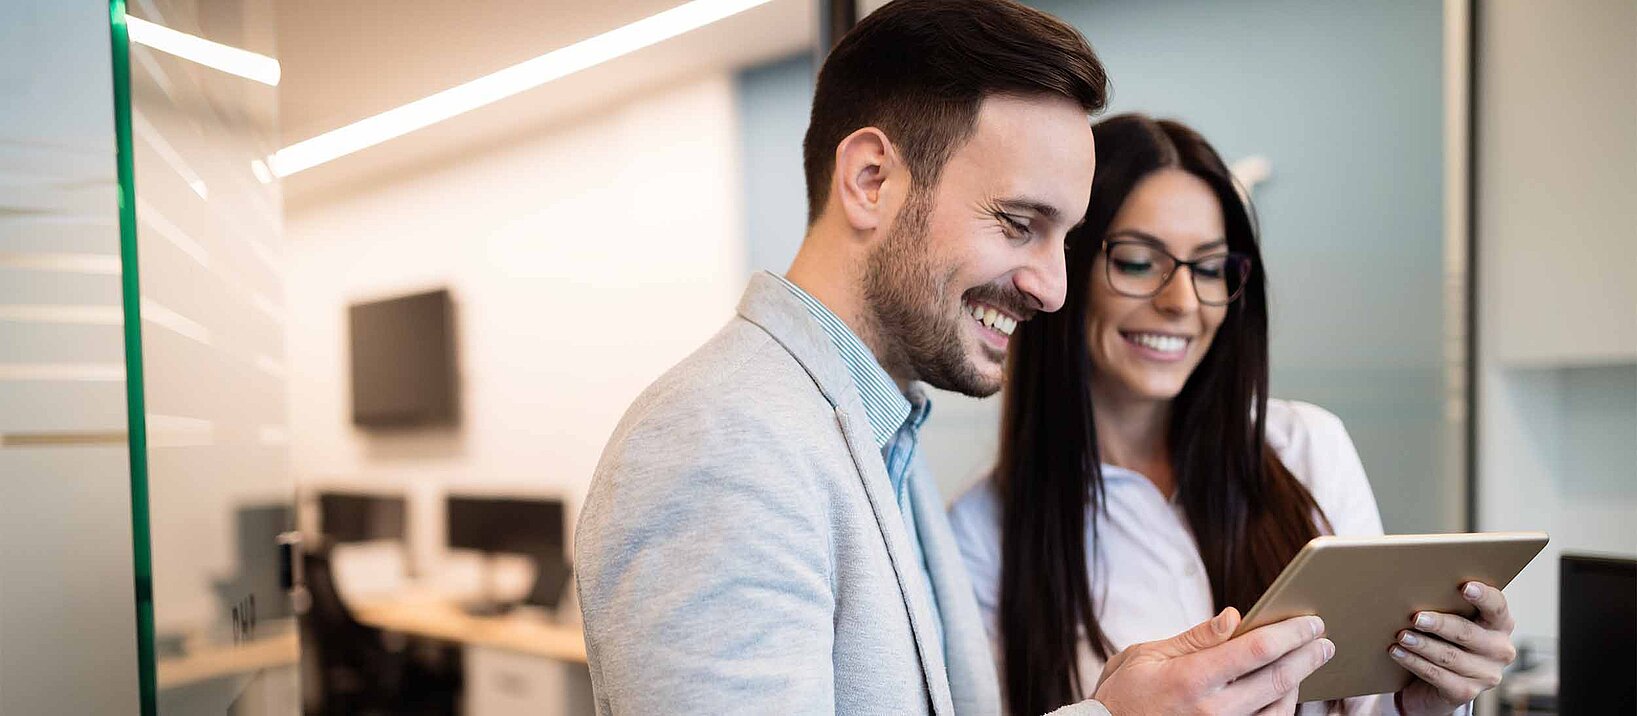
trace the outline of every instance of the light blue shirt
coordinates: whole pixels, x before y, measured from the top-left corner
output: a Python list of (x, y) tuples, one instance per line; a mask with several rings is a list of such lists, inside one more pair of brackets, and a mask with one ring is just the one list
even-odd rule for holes
[[(844, 322), (820, 302), (798, 286), (778, 276), (805, 307), (836, 347), (861, 397), (872, 433), (883, 460), (913, 550), (920, 568), (931, 613), (938, 614), (937, 599), (932, 584), (907, 487), (910, 478), (920, 429), (930, 414), (931, 404), (922, 391), (912, 388), (907, 395), (900, 391), (870, 350)], [(943, 640), (941, 623), (934, 618), (933, 622), (940, 644)]]

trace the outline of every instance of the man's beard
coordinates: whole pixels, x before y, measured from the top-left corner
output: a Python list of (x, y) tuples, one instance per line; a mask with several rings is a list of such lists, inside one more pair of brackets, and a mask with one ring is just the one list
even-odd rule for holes
[(877, 356), (891, 373), (895, 368), (937, 388), (976, 397), (988, 397), (1000, 389), (1000, 380), (985, 377), (967, 357), (960, 322), (971, 318), (945, 304), (946, 291), (955, 274), (954, 267), (939, 266), (931, 255), (929, 224), (931, 201), (929, 193), (913, 192), (885, 239), (869, 258), (864, 277), (865, 315), (885, 355)]

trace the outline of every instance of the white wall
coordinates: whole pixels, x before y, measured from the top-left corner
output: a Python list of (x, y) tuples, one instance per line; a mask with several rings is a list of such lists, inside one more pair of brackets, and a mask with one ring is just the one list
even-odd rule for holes
[[(731, 81), (725, 73), (674, 85), (533, 136), (289, 213), (288, 320), (292, 461), (302, 484), (372, 486), (409, 492), (412, 558), (425, 567), (443, 551), (442, 496), (445, 490), (564, 496), (574, 517), (606, 438), (630, 401), (653, 379), (713, 334), (730, 316), (742, 287), (744, 264)], [(460, 429), (402, 434), (370, 434), (351, 426), (346, 325), (348, 303), (448, 285), (456, 303), (463, 420)]]
[(1637, 558), (1637, 477), (1637, 332), (1637, 204), (1630, 199), (1637, 182), (1637, 7), (1628, 0), (1594, 0), (1548, 4), (1516, 0), (1498, 0), (1481, 5), (1478, 37), (1477, 230), (1479, 361), (1478, 427), (1479, 527), (1486, 530), (1537, 529), (1549, 531), (1553, 542), (1508, 589), (1520, 636), (1549, 650), (1558, 630), (1558, 555), (1564, 551), (1596, 551)]

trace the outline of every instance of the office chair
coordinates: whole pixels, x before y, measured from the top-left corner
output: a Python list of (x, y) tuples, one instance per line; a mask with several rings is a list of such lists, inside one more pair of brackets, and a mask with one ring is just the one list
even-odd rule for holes
[(303, 555), (304, 577), (311, 604), (302, 618), (306, 645), (316, 660), (319, 691), (321, 695), (319, 714), (455, 714), (461, 686), (459, 658), (448, 649), (426, 648), (359, 623), (341, 597), (334, 580), (328, 551), (314, 550)]

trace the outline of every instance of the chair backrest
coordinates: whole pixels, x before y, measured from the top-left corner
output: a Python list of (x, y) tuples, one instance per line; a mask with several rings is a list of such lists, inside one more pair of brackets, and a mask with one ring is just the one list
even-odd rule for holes
[(321, 663), (345, 663), (358, 664), (383, 652), (379, 631), (359, 623), (345, 603), (336, 587), (328, 551), (316, 550), (305, 554), (303, 558), (304, 576), (311, 601), (306, 617)]

